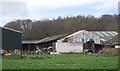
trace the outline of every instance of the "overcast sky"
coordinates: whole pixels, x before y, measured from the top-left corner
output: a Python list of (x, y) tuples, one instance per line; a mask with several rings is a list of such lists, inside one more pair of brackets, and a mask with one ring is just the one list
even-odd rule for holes
[(28, 19), (37, 20), (41, 20), (45, 18), (46, 18), (50, 19), (55, 18), (59, 16), (65, 17), (68, 16), (85, 15), (85, 16), (89, 15), (93, 15), (97, 17), (99, 17), (104, 14), (118, 14), (118, 1), (120, 0), (0, 0), (0, 26), (4, 26), (7, 22), (18, 19)]

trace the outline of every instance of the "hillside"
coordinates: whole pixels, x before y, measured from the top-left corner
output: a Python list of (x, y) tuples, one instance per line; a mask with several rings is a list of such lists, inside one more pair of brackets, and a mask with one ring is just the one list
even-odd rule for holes
[(91, 15), (85, 16), (81, 16), (81, 15), (69, 17), (61, 18), (61, 16), (60, 16), (56, 19), (53, 18), (53, 20), (46, 19), (42, 20), (34, 21), (30, 19), (20, 19), (9, 22), (4, 26), (7, 27), (12, 28), (17, 30), (22, 31), (23, 35), (22, 34), (22, 38), (26, 40), (26, 39), (35, 40), (41, 39), (48, 36), (52, 36), (62, 34), (69, 33), (73, 33), (79, 30), (83, 30), (81, 29), (88, 30), (111, 30), (118, 31), (118, 15), (113, 15), (105, 14), (98, 18)]

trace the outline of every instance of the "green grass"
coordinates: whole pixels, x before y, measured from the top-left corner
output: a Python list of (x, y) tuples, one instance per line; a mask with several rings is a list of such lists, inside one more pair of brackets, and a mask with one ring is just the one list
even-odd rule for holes
[(45, 55), (41, 56), (44, 58), (42, 59), (35, 58), (37, 57), (32, 55), (26, 56), (24, 56), (23, 59), (20, 59), (20, 56), (16, 55), (8, 56), (3, 56), (2, 63), (3, 70), (4, 69), (117, 69), (118, 67), (118, 55), (108, 54), (109, 55), (105, 54), (107, 55), (103, 54), (105, 55), (97, 54), (65, 54), (61, 55), (54, 55), (54, 58), (53, 55), (49, 55), (50, 58), (51, 56), (51, 59), (49, 58)]

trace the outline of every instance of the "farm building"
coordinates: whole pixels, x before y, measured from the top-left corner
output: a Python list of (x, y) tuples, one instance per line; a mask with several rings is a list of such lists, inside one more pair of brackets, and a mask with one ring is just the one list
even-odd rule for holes
[(115, 53), (120, 54), (120, 49), (119, 36), (118, 35), (120, 34), (117, 35), (111, 39), (107, 42), (107, 48), (103, 48), (103, 53), (107, 53), (108, 55), (108, 53), (117, 54)]
[(4, 27), (0, 27), (0, 40), (1, 38), (0, 42), (0, 46), (2, 49), (11, 50), (17, 49), (21, 49), (22, 45), (22, 41), (21, 36), (22, 33), (19, 31), (8, 28)]
[(36, 49), (37, 43), (38, 40), (25, 40), (23, 41), (22, 42), (22, 47), (23, 51), (29, 51), (27, 50), (31, 51), (34, 51)]
[(70, 52), (76, 52), (81, 53), (85, 50), (83, 49), (89, 46), (85, 44), (91, 39), (94, 41), (95, 45), (95, 51), (97, 52), (106, 46), (107, 47), (106, 43), (107, 44), (110, 42), (107, 42), (118, 34), (118, 33), (114, 31), (90, 31), (82, 30), (80, 31), (79, 31), (69, 35), (66, 34), (60, 35), (49, 37), (44, 38), (40, 40), (35, 40), (29, 41), (31, 40), (26, 41), (22, 41), (22, 46), (24, 50), (28, 50), (31, 51), (36, 50), (36, 47), (38, 47), (42, 49), (42, 48), (55, 47), (56, 51), (57, 52), (61, 53)]
[(53, 47), (53, 43), (57, 42), (57, 40), (66, 36), (66, 34), (61, 34), (63, 35), (60, 35), (49, 37), (44, 38), (40, 40), (23, 40), (22, 43), (22, 47), (23, 51), (32, 51), (36, 50), (36, 47), (39, 47), (40, 49), (44, 48), (48, 48), (49, 46)]
[(118, 33), (114, 31), (90, 31), (82, 30), (77, 32), (76, 32), (61, 39), (57, 40), (56, 45), (57, 46), (55, 46), (57, 51), (60, 52), (81, 52), (79, 53), (83, 52), (84, 43), (87, 43), (91, 38), (93, 40), (95, 44), (96, 52), (100, 49), (102, 49), (104, 47), (104, 43), (105, 45), (108, 41), (109, 40), (116, 36)]

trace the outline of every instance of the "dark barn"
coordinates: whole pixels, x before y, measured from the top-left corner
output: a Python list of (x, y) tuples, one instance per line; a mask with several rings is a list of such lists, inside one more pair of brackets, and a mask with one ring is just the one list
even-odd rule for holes
[(11, 50), (17, 49), (21, 49), (22, 47), (22, 43), (21, 34), (23, 34), (19, 31), (14, 30), (9, 28), (4, 27), (0, 27), (0, 38), (2, 41), (1, 40), (2, 46), (1, 44), (2, 48), (2, 49)]

